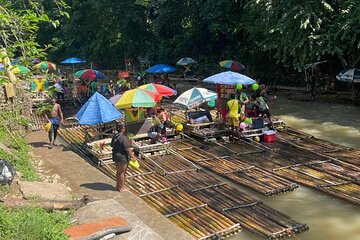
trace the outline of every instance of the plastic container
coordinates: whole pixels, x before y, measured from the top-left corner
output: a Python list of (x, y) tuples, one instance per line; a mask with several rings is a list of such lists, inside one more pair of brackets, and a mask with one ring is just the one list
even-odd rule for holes
[(264, 142), (275, 142), (276, 140), (276, 131), (270, 130), (268, 131), (264, 131), (263, 134), (263, 138)]

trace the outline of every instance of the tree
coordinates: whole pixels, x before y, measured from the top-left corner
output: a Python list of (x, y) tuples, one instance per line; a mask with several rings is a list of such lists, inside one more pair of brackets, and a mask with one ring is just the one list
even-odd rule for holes
[(54, 15), (56, 12), (55, 18), (50, 17), (45, 10), (41, 0), (31, 0), (27, 1), (15, 0), (0, 0), (0, 44), (1, 48), (5, 48), (8, 56), (12, 57), (21, 55), (25, 59), (44, 56), (44, 47), (46, 48), (50, 46), (40, 46), (36, 41), (37, 34), (39, 29), (39, 24), (45, 22), (53, 25), (53, 27), (58, 27), (60, 23), (59, 21), (54, 19), (59, 16), (65, 16), (68, 14), (63, 10), (67, 8), (67, 6), (63, 0), (52, 0), (53, 8), (57, 10), (52, 12)]
[(325, 57), (337, 57), (344, 66), (353, 66), (358, 63), (360, 55), (359, 51), (353, 51), (360, 49), (360, 31), (356, 26), (360, 13), (360, 6), (351, 0), (345, 0), (341, 1), (335, 0), (305, 0), (300, 2), (293, 0), (250, 0), (246, 7), (246, 14), (245, 18), (251, 23), (246, 28), (251, 37), (260, 49), (274, 55), (275, 59), (280, 63), (300, 69), (307, 63), (309, 63), (320, 60)]

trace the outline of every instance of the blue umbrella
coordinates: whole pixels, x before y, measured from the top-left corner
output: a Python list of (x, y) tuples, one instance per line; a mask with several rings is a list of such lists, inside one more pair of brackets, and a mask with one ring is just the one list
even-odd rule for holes
[(256, 83), (256, 81), (246, 76), (239, 73), (234, 72), (230, 71), (226, 71), (228, 72), (222, 72), (209, 77), (203, 80), (203, 82), (207, 83), (222, 84), (227, 85), (246, 84), (252, 84)]
[(113, 121), (122, 117), (122, 114), (115, 108), (111, 102), (99, 93), (95, 92), (91, 97), (82, 107), (76, 115), (79, 120), (79, 123), (85, 125), (92, 125), (101, 124)]
[(176, 68), (172, 66), (164, 64), (158, 64), (156, 65), (155, 65), (151, 67), (146, 70), (147, 73), (158, 74), (170, 73), (176, 71)]
[(66, 59), (61, 62), (61, 64), (73, 64), (84, 63), (87, 61), (79, 58), (73, 57), (70, 58)]

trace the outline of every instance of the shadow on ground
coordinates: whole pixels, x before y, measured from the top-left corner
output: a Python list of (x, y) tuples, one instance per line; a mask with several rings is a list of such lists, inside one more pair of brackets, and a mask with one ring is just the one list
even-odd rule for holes
[(49, 143), (47, 142), (33, 142), (29, 144), (31, 145), (31, 146), (35, 148), (48, 147)]
[(115, 187), (111, 185), (106, 183), (96, 182), (94, 183), (86, 183), (79, 185), (82, 187), (83, 187), (95, 190), (106, 191), (110, 190), (115, 191), (116, 189)]

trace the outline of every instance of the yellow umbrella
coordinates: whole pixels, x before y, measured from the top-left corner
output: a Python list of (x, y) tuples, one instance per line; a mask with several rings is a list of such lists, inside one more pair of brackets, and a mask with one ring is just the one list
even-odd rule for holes
[(159, 100), (159, 95), (153, 92), (146, 90), (136, 88), (136, 89), (129, 90), (124, 93), (117, 102), (116, 101), (115, 107), (121, 109), (126, 109), (134, 107), (139, 107), (150, 108), (155, 106), (157, 101)]

